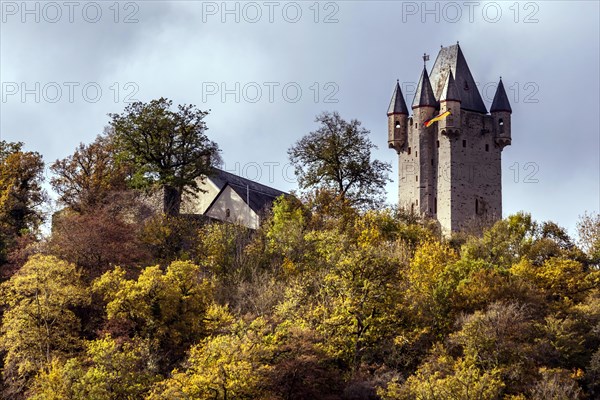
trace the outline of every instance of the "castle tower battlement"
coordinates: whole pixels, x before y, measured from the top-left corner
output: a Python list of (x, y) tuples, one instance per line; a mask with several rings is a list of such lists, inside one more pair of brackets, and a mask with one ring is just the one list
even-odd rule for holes
[(501, 153), (504, 147), (511, 144), (511, 118), (512, 110), (501, 79), (492, 103), (489, 114), (460, 47), (456, 45), (441, 48), (429, 75), (425, 66), (422, 72), (412, 104), (412, 114), (410, 116), (398, 82), (395, 87), (388, 111), (388, 146), (396, 150), (399, 160), (399, 206), (438, 220), (444, 236), (460, 230), (474, 223), (487, 223), (502, 217)]

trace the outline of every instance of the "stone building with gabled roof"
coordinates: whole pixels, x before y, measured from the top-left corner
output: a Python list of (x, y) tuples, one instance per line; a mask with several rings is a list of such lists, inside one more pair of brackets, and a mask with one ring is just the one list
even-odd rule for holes
[(501, 79), (498, 85), (489, 114), (461, 49), (458, 44), (441, 48), (429, 75), (425, 64), (411, 105), (412, 116), (406, 105), (399, 83), (395, 86), (388, 110), (388, 145), (398, 153), (399, 167), (399, 206), (425, 216), (436, 219), (445, 235), (466, 228), (471, 224), (481, 225), (501, 218), (502, 213), (501, 154), (504, 148), (511, 143), (511, 118), (512, 110)]
[(237, 223), (252, 229), (258, 229), (262, 217), (276, 199), (286, 193), (220, 169), (215, 168), (213, 174), (203, 177), (199, 183), (201, 191), (196, 196), (186, 195), (182, 201), (181, 213), (201, 215), (213, 219), (228, 222)]

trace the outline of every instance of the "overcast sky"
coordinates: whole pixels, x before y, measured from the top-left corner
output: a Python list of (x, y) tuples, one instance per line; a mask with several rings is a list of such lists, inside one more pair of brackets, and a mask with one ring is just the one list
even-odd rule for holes
[(386, 112), (396, 79), (402, 84), (409, 105), (422, 68), (422, 53), (431, 54), (430, 69), (441, 45), (459, 43), (489, 110), (498, 78), (502, 77), (512, 104), (512, 145), (502, 151), (503, 216), (522, 210), (528, 211), (538, 220), (554, 220), (573, 233), (578, 216), (586, 212), (598, 212), (600, 205), (600, 130), (599, 1), (467, 2), (336, 1), (332, 2), (243, 2), (155, 1), (43, 2), (1, 1), (0, 76), (2, 87), (0, 137), (4, 140), (25, 142), (27, 150), (40, 151), (47, 163), (69, 155), (80, 142), (89, 143), (108, 123), (107, 113), (121, 112), (129, 101), (168, 97), (176, 103), (190, 103), (211, 111), (207, 119), (209, 137), (221, 146), (225, 169), (285, 191), (296, 189), (293, 172), (287, 165), (287, 148), (316, 127), (314, 117), (322, 111), (338, 111), (346, 119), (357, 118), (371, 133), (371, 139), (379, 147), (374, 156), (393, 165), (392, 181), (387, 188), (389, 203), (397, 202), (397, 155), (387, 147)]

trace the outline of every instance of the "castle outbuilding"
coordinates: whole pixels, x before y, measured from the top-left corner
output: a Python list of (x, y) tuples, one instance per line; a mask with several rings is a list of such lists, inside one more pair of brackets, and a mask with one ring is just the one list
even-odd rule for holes
[(481, 225), (502, 218), (501, 154), (504, 147), (511, 144), (511, 107), (501, 79), (498, 84), (489, 114), (460, 47), (458, 44), (441, 48), (429, 75), (425, 65), (422, 72), (411, 107), (412, 115), (406, 104), (399, 83), (395, 87), (388, 111), (388, 145), (397, 152), (399, 159), (399, 206), (437, 220), (444, 235), (464, 229), (473, 224)]

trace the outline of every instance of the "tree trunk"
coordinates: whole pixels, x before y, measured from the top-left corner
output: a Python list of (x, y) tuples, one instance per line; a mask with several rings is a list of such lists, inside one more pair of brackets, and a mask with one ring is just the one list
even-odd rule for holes
[(163, 185), (163, 210), (166, 215), (171, 216), (178, 216), (180, 212), (181, 198), (181, 191), (174, 187), (169, 185)]

